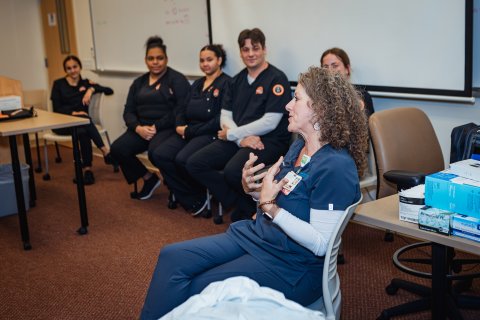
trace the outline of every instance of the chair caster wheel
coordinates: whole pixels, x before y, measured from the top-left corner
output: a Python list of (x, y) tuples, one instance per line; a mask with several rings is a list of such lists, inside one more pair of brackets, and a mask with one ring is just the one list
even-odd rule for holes
[(51, 178), (49, 174), (45, 174), (44, 176), (43, 174), (43, 180), (46, 181), (50, 180)]
[(389, 284), (385, 289), (387, 294), (390, 295), (395, 295), (397, 292), (399, 288), (396, 286), (392, 284)]
[(119, 167), (118, 166), (114, 166), (114, 170), (112, 170), (116, 173), (120, 172), (119, 171)]
[(40, 173), (44, 170), (40, 167), (36, 167), (38, 168), (35, 168), (35, 172), (38, 173)]
[(174, 194), (171, 191), (168, 198), (168, 204), (167, 206), (168, 208), (173, 210), (177, 208), (177, 202), (176, 202)]
[(392, 232), (386, 232), (384, 236), (384, 241), (387, 242), (393, 242), (394, 240), (394, 236)]
[(55, 159), (56, 164), (57, 163), (61, 163), (62, 162), (62, 158), (58, 157), (56, 158)]
[(80, 227), (77, 231), (78, 234), (83, 235), (87, 234), (88, 232), (88, 231), (87, 227)]
[(138, 193), (134, 191), (135, 192), (130, 192), (130, 198), (133, 199), (138, 199)]
[(223, 223), (223, 217), (221, 216), (216, 216), (213, 218), (213, 222), (218, 225)]
[(24, 250), (25, 250), (27, 251), (32, 249), (32, 247), (30, 243), (28, 242), (24, 242), (23, 245)]
[(208, 218), (207, 219), (212, 217), (212, 211), (207, 209), (208, 210), (204, 210), (200, 215), (204, 218)]

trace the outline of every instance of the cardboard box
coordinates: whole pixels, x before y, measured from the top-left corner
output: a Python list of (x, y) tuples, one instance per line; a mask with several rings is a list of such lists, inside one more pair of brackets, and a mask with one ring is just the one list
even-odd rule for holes
[(457, 213), (480, 218), (480, 182), (473, 180), (459, 177), (447, 170), (427, 176), (425, 183), (425, 204), (429, 206)]
[(478, 181), (480, 181), (480, 161), (472, 159), (468, 159), (460, 161), (450, 164), (450, 172), (458, 176)]
[(450, 235), (450, 227), (452, 216), (455, 214), (452, 212), (430, 207), (426, 206), (421, 208), (419, 212), (418, 219), (419, 229), (438, 233), (446, 235)]

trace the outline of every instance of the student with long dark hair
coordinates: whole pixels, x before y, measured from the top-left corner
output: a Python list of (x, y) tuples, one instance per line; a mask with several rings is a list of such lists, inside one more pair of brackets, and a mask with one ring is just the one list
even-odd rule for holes
[(192, 84), (190, 92), (190, 98), (185, 111), (186, 124), (176, 127), (176, 134), (171, 136), (155, 150), (155, 164), (160, 170), (166, 184), (176, 200), (189, 212), (193, 215), (199, 215), (207, 207), (206, 191), (205, 187), (193, 179), (186, 170), (186, 164), (189, 158), (202, 148), (217, 140), (217, 133), (220, 129), (220, 116), (221, 104), (227, 83), (231, 78), (222, 71), (226, 61), (226, 53), (221, 45), (212, 44), (204, 46), (200, 51), (199, 58), (199, 67), (205, 75)]
[[(113, 90), (95, 83), (81, 76), (82, 64), (79, 58), (73, 55), (68, 55), (63, 62), (63, 66), (66, 76), (54, 81), (52, 88), (51, 96), (53, 111), (64, 114), (88, 118), (90, 119), (90, 124), (77, 128), (80, 146), (82, 166), (84, 171), (84, 181), (86, 185), (94, 184), (95, 180), (92, 170), (93, 155), (91, 142), (93, 141), (103, 154), (105, 163), (112, 164), (112, 160), (109, 149), (104, 143), (95, 125), (88, 116), (88, 108), (91, 98), (94, 93), (103, 93), (107, 95), (113, 94)], [(72, 135), (71, 128), (63, 128), (61, 129), (53, 129), (53, 132), (60, 135)]]

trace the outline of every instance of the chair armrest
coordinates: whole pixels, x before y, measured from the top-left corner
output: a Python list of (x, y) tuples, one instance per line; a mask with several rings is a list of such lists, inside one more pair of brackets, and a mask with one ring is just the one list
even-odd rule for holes
[(382, 175), (386, 180), (393, 183), (397, 185), (397, 190), (399, 191), (408, 189), (425, 182), (425, 174), (420, 172), (416, 172), (399, 170), (393, 170), (386, 172)]

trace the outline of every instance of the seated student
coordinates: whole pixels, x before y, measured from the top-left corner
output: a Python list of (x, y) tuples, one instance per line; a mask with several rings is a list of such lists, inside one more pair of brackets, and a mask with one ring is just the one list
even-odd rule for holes
[(220, 117), (221, 103), (227, 83), (231, 78), (222, 71), (226, 61), (226, 53), (221, 45), (212, 44), (204, 47), (200, 50), (199, 65), (205, 76), (197, 80), (192, 84), (189, 103), (186, 108), (186, 124), (176, 127), (177, 134), (171, 136), (155, 150), (155, 164), (160, 170), (166, 184), (177, 200), (186, 210), (194, 215), (198, 215), (205, 209), (207, 204), (205, 187), (200, 184), (190, 177), (185, 167), (188, 160), (195, 152), (215, 141), (217, 133), (220, 128)]
[[(113, 89), (101, 86), (87, 79), (82, 79), (81, 74), (82, 65), (79, 58), (73, 55), (68, 55), (63, 62), (63, 66), (66, 76), (62, 78), (55, 80), (52, 87), (51, 96), (53, 111), (65, 114), (88, 118), (90, 119), (90, 123), (85, 126), (78, 127), (77, 130), (80, 146), (82, 166), (84, 171), (84, 181), (85, 185), (90, 185), (94, 183), (95, 179), (92, 170), (92, 165), (93, 155), (91, 141), (93, 141), (103, 154), (105, 163), (112, 164), (112, 160), (109, 149), (104, 143), (95, 125), (88, 116), (88, 107), (91, 97), (95, 93), (103, 93), (107, 95), (113, 94)], [(72, 128), (62, 128), (60, 129), (53, 129), (53, 132), (60, 135), (72, 135)]]
[[(251, 153), (242, 170), (242, 182), (244, 190), (259, 201), (256, 220), (244, 220), (231, 224), (226, 233), (205, 237), (168, 245), (161, 250), (146, 297), (140, 319), (157, 319), (184, 302), (191, 296), (199, 293), (210, 283), (236, 276), (245, 276), (255, 280), (258, 284), (283, 292), (287, 298), (304, 305), (310, 305), (322, 295), (322, 274), (325, 254), (331, 234), (345, 209), (361, 197), (358, 177), (366, 166), (365, 152), (368, 136), (366, 121), (357, 121), (366, 118), (360, 107), (358, 94), (346, 78), (319, 67), (311, 67), (307, 72), (300, 75), (294, 98), (286, 107), (289, 113), (288, 131), (299, 133), (303, 139), (297, 139), (291, 146), (285, 158), (281, 157), (266, 173), (257, 173), (264, 167), (264, 163), (256, 164), (259, 158)], [(288, 188), (287, 182), (293, 182), (298, 177), (298, 183)]]
[[(343, 49), (334, 47), (327, 50), (321, 55), (320, 63), (322, 67), (336, 71), (350, 79), (351, 71), (351, 67), (350, 60), (347, 54)], [(369, 93), (365, 89), (364, 87), (358, 86), (354, 87), (360, 92), (362, 100), (362, 108), (365, 112), (368, 117), (374, 112), (374, 108), (372, 99)]]
[(284, 73), (266, 61), (265, 37), (261, 29), (255, 28), (251, 30), (246, 29), (239, 34), (238, 41), (241, 57), (246, 67), (232, 79), (228, 87), (222, 104), (221, 119), (222, 128), (218, 133), (218, 140), (206, 146), (189, 158), (187, 165), (187, 169), (194, 178), (208, 188), (216, 199), (226, 208), (236, 208), (231, 214), (231, 221), (251, 218), (255, 211), (255, 205), (251, 197), (244, 194), (241, 184), (241, 169), (248, 157), (249, 153), (253, 152), (259, 157), (259, 161), (268, 164), (274, 163), (278, 157), (287, 151), (290, 135), (287, 130), (287, 119), (284, 107), (291, 97), (289, 83)]
[(156, 159), (152, 157), (155, 149), (169, 137), (175, 134), (175, 127), (185, 125), (184, 111), (189, 92), (190, 85), (184, 75), (167, 66), (168, 62), (166, 47), (161, 38), (157, 36), (151, 36), (146, 43), (145, 63), (150, 71), (134, 80), (129, 90), (123, 116), (128, 130), (112, 144), (111, 151), (114, 158), (119, 164), (126, 179), (129, 184), (136, 182), (139, 178), (143, 178), (144, 182), (143, 186), (137, 197), (142, 200), (150, 198), (156, 188), (160, 186), (161, 182), (158, 176), (154, 173), (149, 171), (135, 155), (148, 150), (148, 158), (154, 165)]

